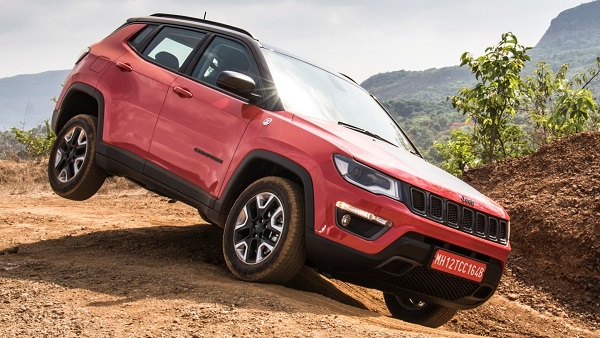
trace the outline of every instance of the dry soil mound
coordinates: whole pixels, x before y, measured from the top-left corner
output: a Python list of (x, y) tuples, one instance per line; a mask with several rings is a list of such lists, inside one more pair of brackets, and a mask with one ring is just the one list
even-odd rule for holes
[[(597, 328), (600, 318), (600, 133), (584, 133), (557, 141), (526, 157), (508, 160), (489, 166), (469, 171), (464, 179), (506, 208), (511, 218), (511, 243), (513, 251), (508, 265), (515, 278), (550, 295), (570, 312), (579, 313), (582, 319), (593, 323)], [(537, 300), (533, 296), (529, 302), (534, 308)]]

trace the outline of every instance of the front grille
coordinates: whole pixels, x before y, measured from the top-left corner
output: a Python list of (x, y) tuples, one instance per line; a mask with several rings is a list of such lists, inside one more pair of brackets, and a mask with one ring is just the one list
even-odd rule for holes
[(410, 200), (408, 204), (412, 212), (419, 215), (477, 237), (483, 238), (490, 241), (502, 244), (507, 244), (508, 240), (508, 225), (507, 221), (489, 215), (478, 211), (470, 207), (464, 206), (439, 196), (432, 194), (427, 191), (414, 187), (408, 187)]
[(423, 213), (425, 213), (426, 209), (425, 208), (426, 203), (425, 200), (426, 196), (424, 192), (416, 189), (411, 189), (411, 193), (412, 207), (417, 211)]
[(414, 268), (402, 275), (390, 278), (387, 283), (409, 290), (439, 298), (451, 301), (455, 301), (462, 298), (473, 295), (479, 287), (478, 283), (426, 268), (427, 267), (419, 266)]
[(473, 210), (469, 209), (470, 208), (463, 207), (462, 228), (460, 229), (466, 232), (472, 233), (473, 229), (474, 219), (474, 214)]
[(431, 196), (430, 202), (431, 202), (430, 210), (431, 212), (431, 216), (434, 218), (441, 220), (443, 219), (443, 201), (442, 199), (435, 196)]
[(498, 238), (507, 238), (508, 234), (508, 226), (506, 221), (502, 220), (500, 222), (500, 227), (499, 231)]
[(447, 205), (447, 220), (448, 224), (455, 228), (459, 227), (458, 226), (459, 214), (459, 207), (456, 203), (449, 202)]
[(486, 215), (485, 215), (481, 213), (477, 213), (476, 230), (476, 234), (479, 236), (484, 236), (486, 232), (486, 227), (487, 219)]
[(489, 218), (489, 223), (488, 225), (489, 229), (488, 233), (490, 238), (497, 238), (498, 232), (498, 220), (495, 218)]

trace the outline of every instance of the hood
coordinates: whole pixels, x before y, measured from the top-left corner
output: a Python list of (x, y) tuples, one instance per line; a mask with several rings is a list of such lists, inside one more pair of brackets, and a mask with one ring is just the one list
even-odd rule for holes
[[(309, 121), (295, 116), (294, 121), (303, 124), (314, 132), (319, 133), (322, 138), (326, 139), (341, 149), (347, 151), (345, 155), (349, 156), (362, 163), (404, 182), (455, 202), (504, 219), (508, 219), (508, 215), (501, 206), (458, 178), (426, 161), (417, 155), (388, 143), (336, 124), (328, 122), (313, 120)], [(463, 202), (464, 199), (472, 201), (474, 206)]]

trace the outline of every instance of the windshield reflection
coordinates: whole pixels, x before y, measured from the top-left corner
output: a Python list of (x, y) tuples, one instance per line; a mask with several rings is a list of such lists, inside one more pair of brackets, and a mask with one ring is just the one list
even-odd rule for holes
[(374, 134), (399, 147), (416, 153), (416, 151), (393, 120), (382, 108), (365, 90), (348, 80), (308, 63), (287, 55), (268, 49), (263, 49), (266, 58), (279, 95), (286, 110), (302, 116), (335, 123), (340, 122), (354, 126)]

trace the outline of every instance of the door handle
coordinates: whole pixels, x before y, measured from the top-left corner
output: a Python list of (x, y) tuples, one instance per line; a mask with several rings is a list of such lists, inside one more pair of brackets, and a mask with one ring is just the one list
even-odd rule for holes
[(130, 72), (133, 71), (133, 67), (130, 64), (121, 62), (117, 62), (116, 65), (119, 69), (126, 72)]
[(182, 87), (177, 86), (173, 88), (173, 91), (178, 95), (183, 98), (192, 98), (193, 96), (192, 92), (187, 89)]

